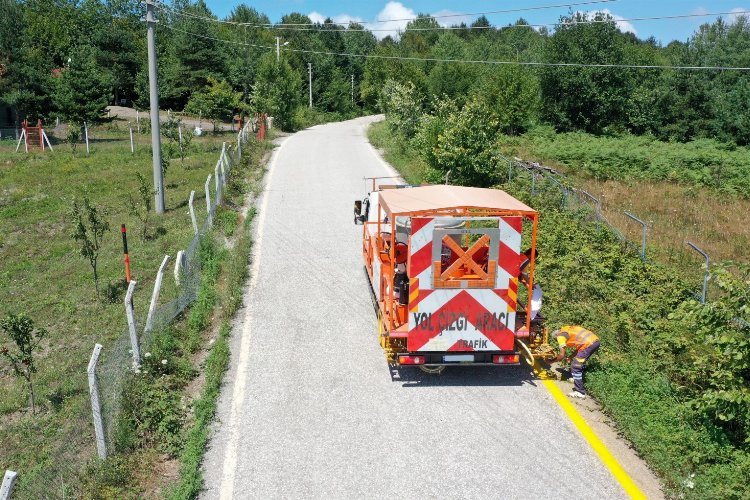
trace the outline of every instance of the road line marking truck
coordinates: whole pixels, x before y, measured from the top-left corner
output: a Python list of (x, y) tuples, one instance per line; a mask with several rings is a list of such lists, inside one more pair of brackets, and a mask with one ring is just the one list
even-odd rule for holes
[[(377, 184), (385, 178), (370, 178), (373, 188), (363, 200), (354, 202), (354, 222), (363, 226), (362, 249), (364, 262), (378, 319), (380, 343), (392, 365), (417, 365), (425, 371), (438, 372), (448, 365), (518, 365), (522, 356), (532, 365), (535, 357), (544, 357), (548, 350), (546, 332), (539, 321), (532, 321), (531, 306), (536, 254), (537, 212), (502, 190), (445, 185), (411, 186)], [(521, 251), (524, 224), (529, 224), (530, 249)]]

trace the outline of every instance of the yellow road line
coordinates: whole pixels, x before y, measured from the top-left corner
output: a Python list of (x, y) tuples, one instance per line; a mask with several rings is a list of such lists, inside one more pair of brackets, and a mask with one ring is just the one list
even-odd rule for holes
[(620, 484), (628, 495), (634, 499), (647, 499), (646, 495), (640, 490), (611, 453), (602, 442), (553, 380), (543, 380), (541, 381), (564, 411), (572, 422), (580, 432), (615, 478)]

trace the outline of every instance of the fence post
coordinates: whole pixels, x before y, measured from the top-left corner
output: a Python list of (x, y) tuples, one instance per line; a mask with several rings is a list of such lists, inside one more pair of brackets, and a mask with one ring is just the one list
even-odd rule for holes
[(195, 234), (197, 235), (199, 234), (199, 230), (195, 213), (194, 206), (194, 200), (195, 192), (194, 190), (190, 192), (189, 201), (189, 208), (191, 219)]
[(219, 163), (221, 165), (222, 179), (222, 184), (225, 184), (225, 180), (226, 172), (228, 172), (231, 166), (230, 162), (229, 162), (227, 153), (226, 142), (224, 142), (222, 147), (222, 151), (220, 156)]
[(99, 396), (98, 383), (96, 373), (96, 369), (98, 361), (102, 348), (102, 344), (96, 344), (89, 362), (87, 370), (90, 394), (95, 433), (96, 443), (98, 455), (101, 460), (107, 458), (107, 452), (101, 410), (101, 406)]
[(133, 296), (136, 285), (136, 281), (131, 279), (124, 301), (130, 337), (133, 363), (133, 369), (136, 370), (140, 364), (140, 354), (136, 323), (133, 307)]
[(508, 184), (510, 184), (512, 180), (512, 163), (509, 159), (508, 164)]
[(133, 133), (132, 124), (129, 124), (130, 144), (131, 150), (131, 154), (134, 153), (134, 144)]
[(212, 223), (212, 207), (210, 195), (210, 183), (212, 178), (212, 174), (209, 174), (206, 181), (205, 185), (205, 189), (207, 209), (208, 214), (207, 219), (210, 226)]
[(710, 262), (709, 256), (702, 250), (694, 244), (688, 240), (687, 244), (697, 252), (703, 256), (705, 260), (705, 264), (706, 268), (704, 272), (704, 277), (703, 282), (702, 293), (700, 302), (705, 305), (707, 298), (707, 287), (710, 274), (709, 266)]
[(642, 226), (642, 242), (640, 255), (642, 260), (645, 260), (646, 255), (647, 241), (647, 223), (637, 217), (633, 214), (627, 211), (624, 211), (624, 214), (631, 219), (641, 224)]
[(183, 250), (179, 250), (176, 256), (174, 270), (174, 276), (176, 285), (179, 287), (181, 282), (181, 276), (185, 271), (185, 254)]
[(6, 470), (3, 479), (2, 484), (0, 487), (0, 500), (10, 500), (17, 476), (17, 472)]
[(169, 255), (166, 254), (159, 268), (155, 282), (145, 327), (144, 329), (144, 333), (152, 331), (153, 326), (153, 317), (155, 313), (162, 282), (165, 270), (171, 258)]
[(86, 146), (87, 154), (90, 154), (89, 142), (88, 131), (87, 123), (85, 122), (84, 122), (85, 142)]
[(216, 206), (218, 207), (221, 202), (221, 187), (222, 183), (220, 177), (219, 166), (221, 162), (218, 162), (215, 167), (215, 186)]

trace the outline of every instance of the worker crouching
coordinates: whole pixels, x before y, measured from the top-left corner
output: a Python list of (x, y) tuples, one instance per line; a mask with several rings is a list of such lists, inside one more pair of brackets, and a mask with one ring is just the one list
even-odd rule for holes
[(554, 332), (554, 334), (560, 347), (560, 352), (554, 361), (560, 361), (566, 357), (566, 347), (575, 349), (574, 359), (571, 363), (571, 374), (574, 381), (574, 390), (568, 394), (571, 397), (585, 399), (586, 393), (583, 382), (583, 377), (585, 364), (589, 357), (597, 351), (600, 345), (600, 339), (592, 332), (580, 326), (570, 325), (562, 327)]

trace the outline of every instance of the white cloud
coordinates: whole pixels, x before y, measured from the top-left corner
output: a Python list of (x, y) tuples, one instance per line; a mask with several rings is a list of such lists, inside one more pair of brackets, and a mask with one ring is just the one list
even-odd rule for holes
[(334, 16), (326, 16), (316, 11), (313, 11), (308, 14), (308, 16), (313, 23), (324, 23), (326, 19), (330, 17), (335, 23), (343, 25), (347, 25), (351, 22), (356, 22), (358, 23), (363, 21), (362, 18), (344, 13)]
[(314, 23), (323, 23), (327, 17), (318, 12), (314, 11), (309, 13), (307, 17)]
[(607, 15), (613, 18), (617, 27), (621, 32), (626, 33), (631, 33), (637, 36), (638, 34), (634, 26), (629, 22), (623, 20), (624, 18), (611, 12), (609, 9), (595, 10), (597, 11), (580, 12), (588, 18), (586, 19), (592, 20), (596, 14), (602, 14)]
[[(466, 25), (470, 25), (473, 21), (472, 16), (462, 15), (458, 12), (445, 9), (429, 14), (432, 16), (435, 16), (437, 21), (441, 26), (446, 27), (454, 25), (459, 25), (464, 22)], [(451, 16), (449, 17), (441, 17), (443, 16)]]
[(731, 24), (735, 24), (740, 16), (750, 17), (745, 13), (749, 10), (741, 7), (738, 7), (731, 9), (732, 14), (727, 16), (727, 22)]
[(399, 34), (408, 24), (408, 20), (416, 17), (416, 12), (400, 3), (395, 1), (390, 1), (385, 6), (376, 16), (376, 21), (387, 21), (377, 24), (377, 29), (382, 30), (373, 32), (378, 39), (384, 38), (389, 35), (397, 38)]

